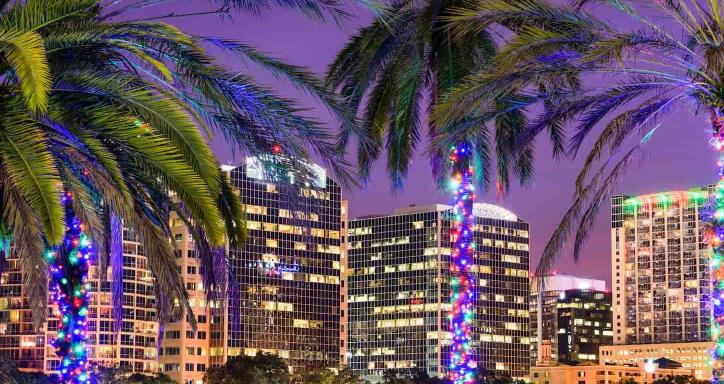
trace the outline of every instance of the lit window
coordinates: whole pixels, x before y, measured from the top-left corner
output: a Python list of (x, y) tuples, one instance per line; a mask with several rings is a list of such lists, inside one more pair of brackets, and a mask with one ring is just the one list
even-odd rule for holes
[(246, 205), (245, 209), (246, 213), (252, 214), (256, 214), (265, 215), (267, 214), (267, 209), (268, 208), (259, 206), (253, 205)]
[(246, 221), (247, 229), (252, 230), (260, 230), (261, 228), (261, 223), (256, 221)]

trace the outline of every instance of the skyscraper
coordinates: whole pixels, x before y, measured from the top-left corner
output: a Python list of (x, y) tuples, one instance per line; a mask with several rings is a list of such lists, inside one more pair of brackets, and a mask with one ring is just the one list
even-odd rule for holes
[(707, 190), (692, 190), (681, 192), (668, 192), (631, 197), (621, 196), (612, 196), (612, 280), (613, 284), (614, 344), (635, 344), (707, 341), (711, 338), (708, 332), (710, 311), (707, 307), (710, 288), (709, 265), (709, 248), (704, 240), (700, 212), (707, 204)]
[(231, 272), (235, 284), (228, 298), (224, 313), (211, 324), (211, 345), (209, 353), (213, 365), (221, 364), (227, 358), (241, 354), (254, 355), (259, 352), (274, 353), (287, 360), (293, 370), (312, 365), (337, 368), (344, 354), (341, 344), (342, 321), (345, 317), (340, 290), (344, 283), (342, 230), (346, 225), (342, 220), (346, 215), (346, 206), (342, 200), (340, 186), (327, 176), (325, 170), (314, 164), (307, 164), (314, 178), (305, 183), (291, 173), (282, 177), (274, 173), (274, 156), (263, 158), (247, 158), (244, 164), (229, 171), (233, 187), (237, 190), (246, 211), (248, 237), (245, 245), (228, 248)]
[[(183, 222), (171, 216), (172, 239), (176, 247), (178, 265), (189, 295), (197, 326), (193, 330), (189, 313), (183, 313), (182, 319), (165, 325), (160, 353), (157, 357), (159, 325), (155, 317), (155, 295), (142, 244), (130, 228), (124, 228), (123, 319), (121, 330), (114, 329), (111, 308), (110, 271), (103, 280), (95, 266), (90, 270), (91, 302), (89, 309), (89, 360), (102, 365), (126, 367), (135, 372), (155, 372), (160, 370), (182, 384), (200, 384), (207, 367), (223, 364), (228, 358), (241, 354), (254, 355), (259, 352), (274, 353), (287, 360), (293, 370), (309, 366), (339, 367), (346, 354), (345, 329), (346, 313), (346, 232), (347, 205), (341, 198), (341, 189), (319, 166), (307, 164), (316, 178), (305, 184), (292, 173), (280, 177), (267, 173), (259, 159), (249, 157), (241, 167), (223, 167), (247, 213), (248, 241), (241, 246), (227, 247), (230, 260), (230, 278), (228, 296), (208, 300), (204, 290), (195, 244)], [(51, 316), (46, 329), (36, 332), (32, 327), (30, 312), (23, 294), (22, 278), (17, 261), (11, 254), (0, 278), (0, 353), (18, 361), (22, 369), (54, 371), (59, 363), (49, 342), (54, 334), (56, 317)], [(264, 163), (275, 162), (265, 158)]]
[[(538, 351), (541, 347), (540, 341), (550, 345), (550, 357), (555, 361), (573, 361), (598, 360), (598, 346), (612, 344), (611, 295), (606, 290), (605, 281), (601, 280), (581, 278), (575, 276), (558, 274), (545, 277), (544, 289), (541, 303), (538, 302), (538, 278), (531, 279), (530, 315), (531, 321), (531, 365), (538, 364)], [(539, 315), (539, 305), (542, 309)]]
[(714, 345), (708, 332), (711, 313), (708, 305), (710, 290), (709, 262), (710, 250), (703, 236), (702, 210), (707, 207), (708, 191), (704, 189), (694, 189), (687, 191), (677, 191), (635, 196), (612, 196), (611, 256), (612, 261), (614, 345), (601, 348), (600, 360), (607, 363), (636, 363), (647, 359), (664, 357), (681, 362), (684, 367), (695, 371), (697, 378), (706, 379), (711, 376), (711, 369), (707, 367), (708, 351)]
[[(445, 376), (451, 336), (448, 331), (447, 312), (450, 308), (448, 267), (453, 240), (451, 236), (451, 207), (442, 205), (400, 208), (388, 216), (366, 217), (350, 221), (349, 238), (349, 289), (348, 364), (350, 368), (371, 379), (378, 379), (386, 369), (416, 368), (426, 370), (430, 376)], [(476, 287), (473, 349), (478, 368), (519, 377), (527, 377), (529, 361), (529, 322), (528, 299), (529, 233), (528, 224), (503, 208), (487, 204), (474, 204), (476, 251), (474, 270)]]

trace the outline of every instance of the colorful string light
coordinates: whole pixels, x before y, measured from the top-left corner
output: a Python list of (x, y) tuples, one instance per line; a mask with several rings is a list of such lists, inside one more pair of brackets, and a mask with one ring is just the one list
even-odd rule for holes
[(92, 247), (90, 239), (85, 230), (85, 226), (74, 214), (71, 203), (72, 193), (67, 191), (62, 198), (65, 209), (66, 232), (63, 243), (46, 251), (46, 256), (50, 267), (51, 287), (54, 301), (58, 307), (59, 314), (56, 338), (52, 342), (60, 361), (59, 369), (61, 383), (72, 384), (89, 384), (92, 378), (87, 359), (87, 318), (90, 286), (87, 282), (89, 264), (92, 254)]
[(724, 254), (724, 132), (721, 125), (713, 124), (714, 128), (713, 137), (711, 143), (720, 155), (718, 163), (719, 171), (719, 181), (710, 195), (710, 208), (704, 218), (708, 222), (706, 238), (712, 249), (710, 264), (712, 287), (710, 299), (711, 307), (711, 332), (712, 338), (716, 343), (711, 353), (712, 383), (720, 383), (724, 377), (724, 275), (724, 263), (722, 263)]
[(452, 384), (466, 384), (474, 382), (474, 369), (476, 365), (473, 359), (473, 351), (471, 345), (471, 334), (473, 318), (473, 311), (472, 306), (474, 302), (473, 277), (471, 273), (471, 268), (474, 261), (475, 247), (473, 232), (473, 202), (475, 197), (472, 182), (471, 151), (465, 144), (452, 148), (453, 154), (449, 157), (453, 164), (453, 176), (449, 184), (455, 195), (455, 202), (452, 213), (453, 217), (452, 236), (454, 247), (451, 254), (450, 271), (450, 296), (451, 308), (448, 316), (449, 330), (452, 336), (452, 343), (450, 348), (448, 376)]

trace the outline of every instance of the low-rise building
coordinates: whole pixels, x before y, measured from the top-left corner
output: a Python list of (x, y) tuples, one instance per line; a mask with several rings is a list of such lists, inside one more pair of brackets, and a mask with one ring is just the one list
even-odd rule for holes
[(690, 376), (694, 373), (688, 369), (682, 368), (681, 364), (665, 359), (651, 360), (639, 365), (610, 365), (586, 363), (579, 365), (563, 365), (537, 366), (531, 367), (531, 384), (616, 384), (625, 380), (632, 379), (638, 384), (649, 384), (661, 378), (680, 376)]
[(708, 365), (708, 361), (710, 357), (709, 351), (714, 347), (714, 342), (705, 342), (669, 343), (646, 344), (601, 346), (599, 352), (599, 362), (606, 364), (643, 364), (644, 362), (653, 358), (664, 357), (671, 359), (675, 359), (682, 364), (682, 368), (692, 371), (696, 379), (701, 380), (709, 380), (711, 377), (711, 369)]

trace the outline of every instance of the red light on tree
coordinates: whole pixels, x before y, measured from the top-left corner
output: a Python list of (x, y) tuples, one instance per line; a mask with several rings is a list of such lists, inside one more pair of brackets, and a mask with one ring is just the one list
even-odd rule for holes
[(279, 144), (277, 143), (273, 145), (271, 151), (272, 149), (272, 153), (277, 155), (282, 153), (282, 146)]

